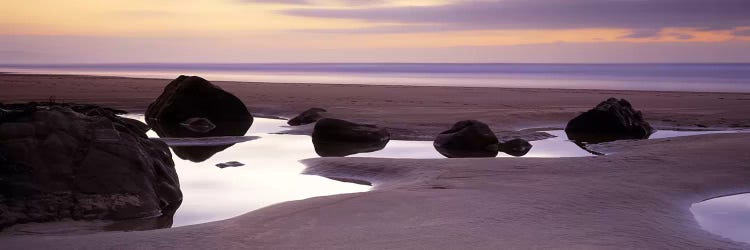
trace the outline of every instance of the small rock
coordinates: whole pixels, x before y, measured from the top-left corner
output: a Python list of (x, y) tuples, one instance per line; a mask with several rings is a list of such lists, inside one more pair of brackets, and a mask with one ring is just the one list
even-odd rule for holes
[(503, 152), (509, 155), (518, 157), (522, 156), (526, 154), (531, 150), (532, 146), (529, 142), (523, 139), (515, 139), (499, 144), (499, 151)]
[(433, 144), (437, 151), (443, 155), (450, 158), (481, 157), (495, 157), (498, 153), (498, 139), (488, 125), (476, 120), (466, 120), (455, 123), (452, 128), (441, 133), (435, 138)]
[(324, 109), (320, 108), (310, 108), (297, 116), (291, 119), (286, 123), (291, 126), (295, 126), (304, 125), (316, 122), (317, 121), (323, 117), (320, 113), (324, 112), (328, 112)]
[(235, 161), (231, 161), (229, 162), (216, 164), (216, 166), (223, 169), (224, 168), (231, 167), (235, 167), (244, 166), (245, 164)]

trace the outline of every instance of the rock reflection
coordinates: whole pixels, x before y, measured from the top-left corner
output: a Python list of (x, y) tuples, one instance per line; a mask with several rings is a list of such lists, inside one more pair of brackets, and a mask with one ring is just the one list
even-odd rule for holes
[(177, 203), (166, 208), (162, 211), (163, 213), (161, 216), (149, 218), (144, 218), (125, 220), (116, 221), (104, 227), (104, 231), (142, 231), (158, 229), (171, 228), (173, 224), (174, 220), (174, 216), (181, 203)]
[(378, 151), (384, 149), (388, 142), (389, 141), (381, 141), (365, 143), (363, 142), (351, 142), (329, 141), (323, 140), (313, 137), (312, 141), (314, 146), (315, 151), (319, 156), (324, 157), (341, 157), (361, 153), (373, 152)]
[(597, 133), (583, 133), (579, 132), (565, 131), (568, 139), (577, 143), (586, 144), (594, 144), (614, 141), (621, 140), (644, 139), (648, 139), (652, 134), (635, 135), (623, 134), (611, 133), (613, 134)]
[[(230, 136), (243, 136), (248, 131), (252, 124), (252, 120), (248, 121), (214, 122), (215, 128), (206, 132), (201, 132), (189, 129), (179, 123), (165, 122), (149, 119), (148, 118), (147, 123), (157, 134), (161, 138), (200, 138)], [(178, 157), (182, 159), (189, 160), (193, 162), (202, 162), (210, 158), (215, 154), (224, 150), (234, 145), (234, 143), (227, 143), (229, 144), (213, 145), (187, 146), (170, 146)]]

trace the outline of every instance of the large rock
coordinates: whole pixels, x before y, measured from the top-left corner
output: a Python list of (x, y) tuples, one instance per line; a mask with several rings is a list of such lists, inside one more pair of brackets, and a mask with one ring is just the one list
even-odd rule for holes
[(646, 139), (655, 131), (648, 122), (645, 121), (641, 112), (634, 110), (630, 103), (624, 99), (609, 98), (609, 99), (599, 104), (594, 108), (576, 117), (568, 122), (565, 131), (569, 138), (573, 141), (594, 143), (624, 139)]
[(17, 223), (50, 221), (68, 218), (77, 219), (122, 219), (161, 216), (171, 216), (183, 200), (176, 171), (167, 145), (159, 141), (150, 139), (145, 134), (145, 124), (129, 119), (119, 118), (109, 109), (90, 106), (86, 107), (46, 103), (48, 104), (0, 105), (4, 114), (0, 122), (0, 228)]
[(200, 117), (205, 118), (215, 123), (225, 121), (249, 121), (252, 123), (252, 117), (245, 106), (240, 99), (216, 86), (204, 79), (196, 76), (180, 76), (165, 87), (164, 92), (152, 103), (149, 106), (146, 113), (146, 118), (166, 122), (180, 123), (193, 118)]
[(318, 121), (315, 126), (312, 136), (313, 143), (317, 154), (324, 157), (333, 156), (344, 156), (359, 153), (376, 151), (384, 148), (390, 139), (388, 131), (384, 128), (380, 128), (374, 125), (352, 123), (344, 120), (329, 118), (325, 118)]
[(498, 139), (489, 126), (479, 121), (473, 120), (466, 120), (455, 123), (451, 129), (438, 134), (433, 144), (437, 151), (443, 155), (450, 158), (481, 157), (495, 157), (498, 153)]
[(317, 121), (323, 117), (320, 113), (324, 112), (328, 112), (324, 109), (320, 108), (310, 108), (299, 115), (291, 119), (286, 123), (291, 126), (295, 126), (304, 125), (316, 122)]

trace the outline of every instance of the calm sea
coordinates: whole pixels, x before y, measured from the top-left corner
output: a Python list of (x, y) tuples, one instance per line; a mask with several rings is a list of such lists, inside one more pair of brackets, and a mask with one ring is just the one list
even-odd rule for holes
[(78, 74), (171, 79), (179, 75), (198, 75), (213, 81), (283, 82), (306, 83), (355, 84), (444, 86), (547, 88), (589, 89), (644, 90), (689, 91), (743, 92), (750, 92), (750, 64), (439, 64), (403, 63), (316, 63), (236, 64), (98, 64), (34, 65), (0, 65), (0, 72), (33, 73)]

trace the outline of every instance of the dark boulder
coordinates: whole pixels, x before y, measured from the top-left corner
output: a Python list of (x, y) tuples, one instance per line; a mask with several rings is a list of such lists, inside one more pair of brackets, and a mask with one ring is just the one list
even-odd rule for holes
[(630, 103), (624, 99), (609, 98), (609, 99), (599, 104), (594, 108), (576, 117), (568, 122), (565, 131), (569, 139), (580, 142), (596, 143), (624, 139), (646, 139), (655, 131), (648, 122), (645, 121), (641, 112), (634, 110)]
[(481, 157), (495, 157), (498, 153), (498, 139), (489, 126), (479, 121), (473, 120), (465, 120), (455, 123), (452, 128), (439, 134), (435, 139), (433, 144), (437, 151), (443, 155), (450, 158)]
[(68, 218), (77, 219), (125, 219), (172, 215), (182, 201), (179, 183), (169, 149), (163, 142), (147, 138), (143, 131), (144, 124), (134, 120), (116, 117), (111, 109), (89, 107), (85, 109), (75, 109), (69, 105), (48, 103), (43, 105), (37, 104), (25, 104), (3, 105), (2, 109), (13, 113), (13, 117), (4, 117), (0, 123), (0, 201), (0, 227), (19, 223), (48, 221)]
[(316, 122), (317, 121), (323, 117), (320, 113), (324, 112), (328, 112), (324, 109), (320, 108), (310, 108), (297, 116), (291, 119), (286, 123), (291, 126), (295, 126), (304, 125)]
[(179, 123), (195, 117), (203, 117), (215, 123), (225, 121), (250, 121), (251, 124), (253, 119), (242, 101), (230, 93), (212, 84), (208, 81), (202, 78), (195, 76), (180, 76), (165, 87), (164, 92), (152, 103), (149, 106), (146, 113), (146, 118), (166, 122), (170, 122)]
[(329, 118), (323, 118), (316, 123), (312, 136), (312, 140), (317, 154), (324, 157), (335, 156), (344, 156), (358, 153), (371, 152), (379, 150), (385, 147), (390, 139), (388, 131), (384, 128), (380, 128), (374, 125), (352, 123), (344, 120)]
[(509, 155), (518, 157), (526, 155), (531, 149), (532, 145), (527, 141), (523, 139), (512, 139), (514, 140), (507, 141), (499, 144), (499, 151), (500, 151)]

